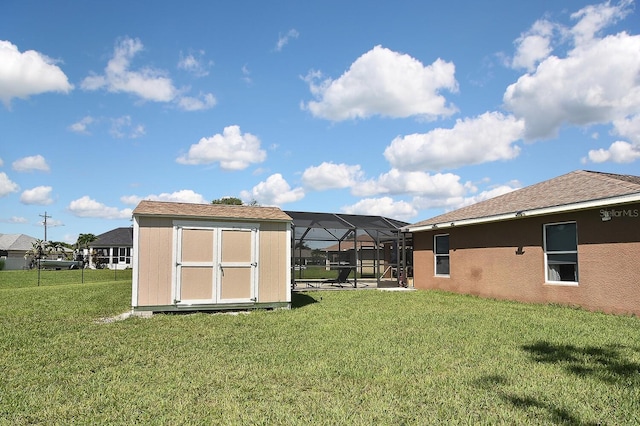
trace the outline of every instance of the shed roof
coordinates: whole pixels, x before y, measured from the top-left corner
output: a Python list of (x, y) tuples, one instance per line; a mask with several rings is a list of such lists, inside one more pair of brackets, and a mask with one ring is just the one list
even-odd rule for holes
[(23, 251), (30, 250), (33, 246), (33, 245), (37, 240), (36, 238), (23, 234), (0, 234), (0, 250), (12, 251)]
[(244, 219), (270, 221), (284, 221), (289, 222), (293, 219), (280, 209), (276, 207), (248, 206), (244, 206), (217, 204), (206, 204), (184, 203), (152, 201), (145, 200), (140, 202), (133, 212), (134, 216), (188, 217), (204, 219), (231, 219), (233, 220)]
[[(525, 214), (529, 211), (564, 207), (569, 208), (590, 202), (589, 206), (606, 205), (612, 200), (616, 200), (629, 196), (640, 195), (640, 176), (624, 175), (591, 171), (578, 170), (496, 197), (437, 216), (414, 224), (409, 226), (407, 230), (415, 232), (418, 228), (467, 220), (488, 219), (493, 217), (498, 218), (502, 215), (516, 215)], [(639, 197), (627, 197), (632, 201)]]
[(91, 247), (108, 246), (116, 246), (120, 247), (127, 246), (133, 246), (133, 227), (120, 227), (99, 235), (98, 234), (97, 239), (89, 244)]

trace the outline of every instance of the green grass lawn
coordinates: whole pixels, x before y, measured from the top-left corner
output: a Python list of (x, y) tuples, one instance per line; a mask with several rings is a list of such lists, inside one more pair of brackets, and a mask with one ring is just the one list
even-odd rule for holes
[(633, 317), (606, 315), (568, 308), (494, 301), (439, 292), (334, 291), (293, 294), (294, 309), (233, 314), (156, 315), (149, 319), (133, 318), (113, 323), (100, 320), (129, 310), (131, 280), (60, 283), (36, 286), (29, 271), (23, 272), (27, 284), (19, 286), (14, 275), (0, 272), (0, 424), (15, 425), (38, 424), (391, 424), (637, 424), (640, 412), (640, 319)]

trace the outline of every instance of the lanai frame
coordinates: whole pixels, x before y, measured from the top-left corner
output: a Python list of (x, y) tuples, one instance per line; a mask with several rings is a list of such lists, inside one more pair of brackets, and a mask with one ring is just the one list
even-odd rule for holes
[[(292, 228), (292, 272), (291, 276), (293, 288), (296, 284), (295, 269), (296, 261), (301, 259), (302, 246), (304, 242), (330, 242), (337, 243), (340, 251), (340, 245), (346, 241), (353, 241), (354, 253), (353, 262), (346, 266), (357, 271), (358, 261), (358, 236), (365, 234), (372, 238), (375, 249), (374, 270), (378, 287), (381, 283), (380, 264), (381, 260), (380, 249), (383, 243), (392, 243), (397, 247), (398, 255), (394, 265), (397, 269), (396, 280), (399, 286), (403, 284), (402, 279), (407, 276), (407, 248), (410, 234), (402, 232), (402, 228), (406, 227), (409, 223), (380, 216), (331, 213), (323, 213), (292, 211), (285, 211), (293, 219)], [(357, 288), (357, 273), (354, 274), (353, 287)]]

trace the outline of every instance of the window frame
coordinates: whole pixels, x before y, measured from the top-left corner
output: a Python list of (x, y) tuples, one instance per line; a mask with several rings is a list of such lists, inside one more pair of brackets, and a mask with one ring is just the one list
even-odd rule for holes
[[(578, 250), (579, 245), (578, 238), (578, 226), (577, 221), (564, 221), (562, 222), (556, 222), (543, 224), (543, 241), (544, 263), (545, 284), (561, 286), (579, 286), (579, 273)], [(561, 250), (549, 251), (547, 247), (547, 231), (548, 227), (561, 225), (565, 225), (568, 224), (575, 224), (575, 242), (576, 240), (575, 250)], [(571, 281), (559, 280), (553, 280), (549, 275), (549, 254), (554, 255), (575, 255), (575, 279)]]
[[(440, 277), (449, 278), (451, 273), (450, 256), (450, 234), (435, 234), (433, 237), (433, 243), (434, 265), (434, 277)], [(448, 250), (446, 254), (437, 252), (437, 246), (438, 248), (437, 241), (438, 237), (447, 237), (447, 242)], [(438, 273), (438, 258), (448, 258), (448, 272), (445, 274)]]

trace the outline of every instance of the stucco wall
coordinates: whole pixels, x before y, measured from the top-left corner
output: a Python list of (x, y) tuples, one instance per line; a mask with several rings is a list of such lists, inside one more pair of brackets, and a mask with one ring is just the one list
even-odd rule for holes
[[(615, 207), (616, 212), (626, 211), (632, 215), (620, 215), (607, 222), (602, 222), (600, 209), (530, 218), (524, 217), (508, 221), (448, 228), (442, 230), (414, 233), (414, 286), (421, 289), (439, 289), (478, 296), (541, 303), (557, 303), (582, 306), (587, 309), (616, 313), (634, 313), (640, 315), (640, 214), (640, 204)], [(578, 233), (578, 266), (579, 282), (577, 287), (545, 283), (543, 240), (543, 225), (548, 223), (576, 221)], [(450, 277), (436, 277), (434, 273), (433, 238), (435, 234), (449, 234), (450, 252)]]

